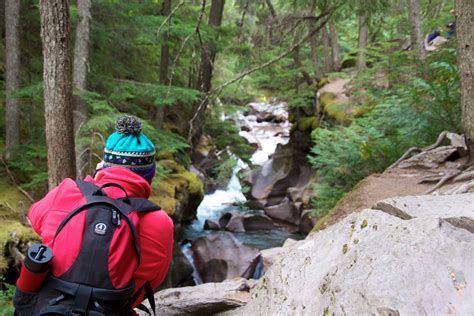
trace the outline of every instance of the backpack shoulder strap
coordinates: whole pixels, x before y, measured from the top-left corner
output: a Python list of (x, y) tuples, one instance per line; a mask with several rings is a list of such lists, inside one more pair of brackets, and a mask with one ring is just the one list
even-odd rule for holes
[(77, 180), (75, 181), (81, 192), (85, 197), (90, 196), (99, 189), (99, 187), (92, 183), (81, 180)]
[(140, 213), (143, 212), (147, 212), (156, 211), (161, 209), (161, 207), (150, 201), (146, 199), (142, 198), (129, 198), (130, 204), (134, 210)]

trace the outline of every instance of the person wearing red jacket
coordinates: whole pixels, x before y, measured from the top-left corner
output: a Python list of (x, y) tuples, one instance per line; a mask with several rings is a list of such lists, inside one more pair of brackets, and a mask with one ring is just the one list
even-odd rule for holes
[[(141, 124), (134, 117), (124, 116), (119, 119), (116, 130), (108, 139), (104, 151), (104, 159), (93, 178), (89, 176), (83, 180), (99, 186), (109, 183), (118, 184), (124, 189), (130, 198), (134, 197), (148, 199), (151, 192), (151, 183), (156, 169), (154, 144), (141, 132)], [(154, 290), (163, 282), (171, 262), (173, 243), (173, 223), (169, 216), (162, 210), (151, 212), (138, 213), (138, 222), (136, 226), (141, 258), (139, 266), (133, 275), (135, 287), (135, 293), (141, 290), (145, 283), (149, 282)], [(28, 218), (34, 230), (41, 236), (43, 244), (52, 248), (52, 244), (57, 228), (68, 214), (78, 207), (84, 204), (86, 200), (75, 181), (68, 178), (51, 191), (41, 200), (33, 204), (28, 213)], [(60, 276), (67, 271), (76, 258), (81, 246), (81, 240), (77, 240), (76, 236), (70, 236), (67, 245), (68, 251), (55, 252), (50, 273), (54, 276)], [(21, 292), (32, 293), (37, 292), (41, 285), (33, 283), (21, 274), (16, 286)], [(111, 198), (119, 198), (123, 197), (124, 192), (116, 187), (107, 187), (102, 190)], [(118, 281), (122, 276), (121, 271), (110, 271), (110, 277), (113, 283), (115, 277)], [(140, 304), (145, 293), (138, 293), (138, 297), (132, 305), (134, 307)], [(77, 217), (85, 214), (78, 214)]]

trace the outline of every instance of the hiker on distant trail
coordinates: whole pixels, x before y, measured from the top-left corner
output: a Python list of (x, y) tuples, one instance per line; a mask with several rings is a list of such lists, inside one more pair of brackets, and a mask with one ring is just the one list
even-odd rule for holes
[[(143, 125), (132, 116), (124, 116), (118, 119), (116, 130), (107, 140), (103, 160), (93, 178), (89, 176), (83, 181), (65, 180), (30, 208), (28, 217), (34, 230), (41, 236), (43, 245), (29, 252), (22, 267), (14, 300), (17, 315), (134, 315), (132, 308), (138, 306), (145, 297), (150, 297), (164, 279), (171, 261), (173, 242), (173, 223), (166, 213), (148, 200), (156, 167), (154, 145), (141, 131)], [(50, 270), (43, 269), (51, 257), (50, 251), (55, 258), (50, 262)]]

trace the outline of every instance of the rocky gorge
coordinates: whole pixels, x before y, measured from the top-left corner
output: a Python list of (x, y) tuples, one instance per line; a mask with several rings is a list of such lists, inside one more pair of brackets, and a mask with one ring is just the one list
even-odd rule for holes
[[(417, 155), (393, 165), (382, 174), (369, 176), (340, 202), (330, 217), (323, 219), (303, 241), (288, 239), (283, 245), (259, 251), (263, 276), (257, 280), (248, 280), (237, 277), (250, 277), (248, 271), (228, 274), (225, 282), (213, 282), (191, 287), (168, 289), (155, 294), (157, 309), (164, 315), (200, 314), (241, 315), (405, 315), (469, 315), (474, 313), (474, 234), (474, 193), (464, 193), (462, 182), (455, 182), (437, 190), (424, 182), (426, 178), (457, 167), (464, 148), (455, 135), (448, 135), (448, 139)], [(280, 196), (274, 199), (273, 188), (259, 199), (266, 217), (268, 207), (290, 201), (293, 185), (284, 190), (279, 190)], [(215, 223), (221, 229), (227, 227), (233, 217), (245, 227), (244, 216), (223, 214)], [(296, 223), (281, 219), (274, 221), (278, 226), (284, 223), (295, 229)], [(211, 259), (205, 265), (215, 264), (217, 271), (223, 271), (221, 262)], [(247, 262), (251, 262), (255, 257), (248, 256)]]

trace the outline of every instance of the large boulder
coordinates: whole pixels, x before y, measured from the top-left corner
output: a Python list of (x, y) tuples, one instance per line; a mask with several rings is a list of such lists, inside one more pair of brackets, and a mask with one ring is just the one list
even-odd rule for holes
[(188, 286), (195, 285), (193, 274), (194, 269), (192, 265), (182, 252), (181, 248), (178, 243), (174, 243), (172, 260), (165, 279), (160, 286), (159, 289), (164, 289), (176, 287)]
[[(255, 280), (248, 280), (240, 278), (229, 280), (219, 283), (207, 283), (196, 286), (168, 289), (155, 293), (156, 315), (211, 315), (241, 306), (247, 302), (250, 298), (250, 290), (255, 284)], [(139, 315), (149, 315), (142, 311), (136, 310)], [(148, 301), (145, 301), (145, 306), (149, 307)]]
[(230, 232), (218, 232), (196, 239), (191, 247), (195, 268), (199, 275), (203, 283), (212, 282), (219, 282), (236, 277), (250, 278), (253, 276), (257, 266), (261, 260), (260, 253), (256, 249), (245, 246), (239, 241)]
[(301, 215), (301, 203), (295, 203), (291, 202), (288, 198), (284, 198), (280, 204), (269, 206), (264, 209), (266, 215), (272, 218), (280, 220), (299, 227)]
[(227, 212), (222, 214), (218, 221), (218, 224), (210, 220), (206, 220), (205, 224), (204, 229), (214, 229), (221, 230), (219, 229), (235, 232), (257, 231), (264, 230), (271, 230), (276, 228), (276, 226), (272, 220), (272, 219), (265, 215), (261, 214), (252, 214), (242, 215), (238, 213), (233, 213)]
[[(474, 205), (473, 195), (464, 196), (455, 195), (441, 198), (430, 196), (417, 197), (417, 202), (409, 202), (403, 212), (409, 215), (412, 219), (378, 210), (364, 210), (346, 217), (343, 221), (313, 235), (310, 239), (299, 242), (281, 259), (274, 264), (251, 292), (253, 298), (245, 307), (233, 311), (233, 315), (436, 315), (446, 314), (467, 315), (474, 314), (472, 300), (474, 296), (474, 233), (468, 229), (455, 225), (457, 221), (472, 220), (470, 213), (463, 210)], [(453, 208), (459, 198), (464, 200)], [(450, 220), (442, 219), (449, 214)], [(396, 207), (406, 203), (401, 201)], [(427, 208), (421, 211), (426, 202)]]

